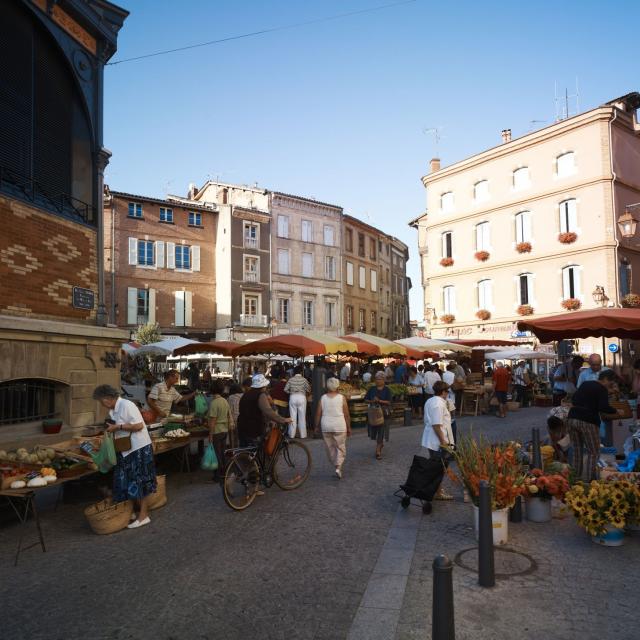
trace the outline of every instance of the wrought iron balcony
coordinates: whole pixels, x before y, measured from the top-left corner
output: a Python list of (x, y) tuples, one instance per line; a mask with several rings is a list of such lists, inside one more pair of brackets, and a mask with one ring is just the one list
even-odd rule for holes
[(258, 315), (240, 314), (240, 325), (248, 327), (264, 327), (268, 326), (267, 317), (266, 315)]

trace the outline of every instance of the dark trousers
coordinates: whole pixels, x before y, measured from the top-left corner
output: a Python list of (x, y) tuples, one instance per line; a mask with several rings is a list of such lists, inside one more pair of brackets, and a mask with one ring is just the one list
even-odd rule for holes
[(214, 434), (212, 438), (212, 442), (218, 461), (218, 468), (214, 473), (214, 479), (220, 478), (224, 475), (225, 467), (225, 452), (227, 436), (227, 432), (216, 434)]
[(525, 399), (526, 387), (525, 385), (513, 385), (514, 397), (514, 401), (518, 402), (523, 404)]

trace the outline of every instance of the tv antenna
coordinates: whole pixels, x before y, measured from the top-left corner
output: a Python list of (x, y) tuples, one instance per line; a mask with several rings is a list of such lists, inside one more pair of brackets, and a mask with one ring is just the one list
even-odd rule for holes
[(439, 144), (443, 137), (441, 133), (444, 127), (434, 127), (430, 128), (424, 128), (422, 132), (426, 135), (433, 135), (435, 144), (435, 157), (439, 157)]
[(536, 125), (541, 124), (543, 124), (547, 122), (546, 120), (537, 119), (533, 119), (529, 121), (530, 127), (529, 126), (529, 131), (533, 131), (536, 127)]
[[(554, 96), (556, 115), (556, 121), (560, 121), (576, 115), (579, 113), (579, 90), (578, 79), (576, 76), (575, 83), (575, 93), (569, 94), (568, 90), (566, 87), (563, 95), (558, 95), (558, 91), (557, 80), (554, 84)], [(571, 111), (570, 104), (575, 99), (575, 110)]]

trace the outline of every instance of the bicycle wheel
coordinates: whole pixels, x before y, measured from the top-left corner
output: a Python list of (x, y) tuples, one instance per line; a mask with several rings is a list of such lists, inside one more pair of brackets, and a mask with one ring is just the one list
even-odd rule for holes
[(303, 443), (295, 442), (285, 442), (279, 451), (273, 466), (273, 474), (274, 482), (283, 490), (292, 490), (301, 486), (306, 480), (310, 473), (312, 462), (311, 454), (308, 449)]
[(240, 452), (235, 455), (228, 464), (224, 477), (223, 488), (223, 496), (226, 504), (231, 508), (235, 510), (242, 510), (247, 508), (255, 499), (260, 477), (259, 468), (254, 458), (248, 452)]

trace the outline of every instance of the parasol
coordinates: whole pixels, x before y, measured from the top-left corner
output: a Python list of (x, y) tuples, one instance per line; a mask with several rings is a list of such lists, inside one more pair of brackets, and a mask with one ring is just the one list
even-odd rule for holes
[(277, 354), (298, 357), (313, 355), (344, 354), (357, 354), (359, 351), (356, 343), (335, 336), (313, 332), (305, 332), (298, 334), (288, 334), (269, 337), (244, 344), (234, 349), (232, 355), (237, 356), (268, 354)]
[(423, 352), (428, 351), (472, 352), (472, 347), (448, 341), (419, 337), (411, 337), (402, 339), (396, 341), (397, 343)]
[(217, 341), (215, 342), (195, 342), (176, 349), (174, 351), (174, 356), (181, 356), (199, 353), (208, 353), (219, 354), (225, 356), (232, 356), (234, 349), (246, 343), (231, 341)]

